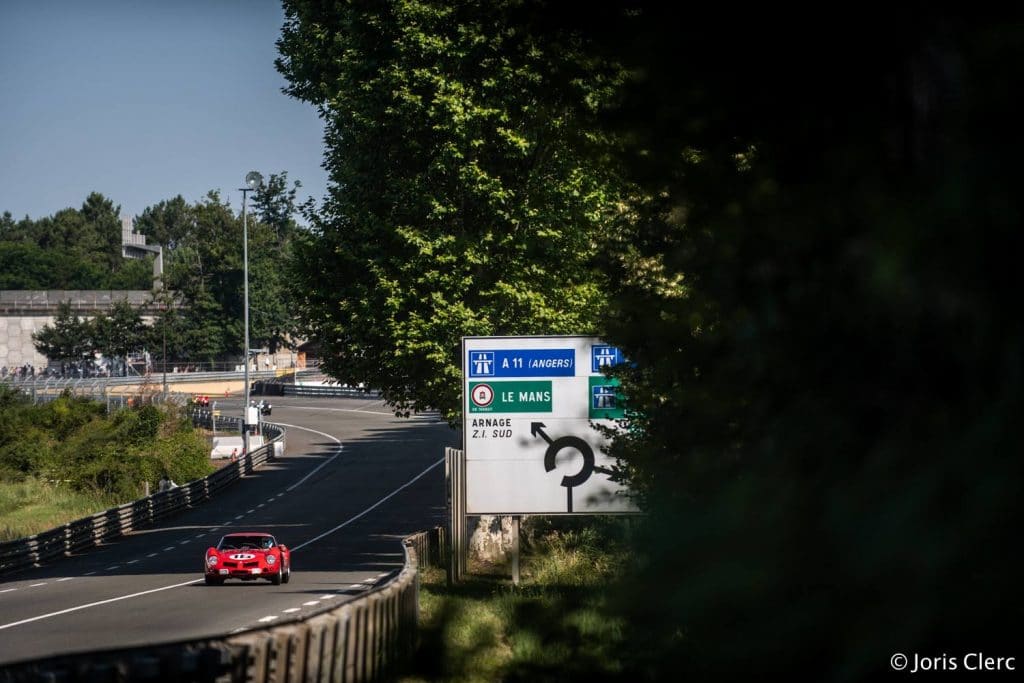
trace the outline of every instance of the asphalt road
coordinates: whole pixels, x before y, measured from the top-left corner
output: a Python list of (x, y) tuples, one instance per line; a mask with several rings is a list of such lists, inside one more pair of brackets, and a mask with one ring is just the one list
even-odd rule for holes
[[(443, 447), (456, 444), (459, 435), (431, 415), (399, 420), (378, 400), (274, 397), (271, 420), (287, 428), (287, 454), (224, 491), (217, 499), (99, 549), (8, 577), (0, 585), (0, 664), (52, 655), (212, 636), (298, 619), (353, 599), (398, 572), (403, 564), (401, 537), (445, 522)], [(202, 571), (204, 552), (224, 534), (235, 531), (268, 531), (293, 550), (290, 584), (230, 581), (223, 586), (205, 586)], [(220, 402), (225, 414), (239, 412), (240, 400)]]

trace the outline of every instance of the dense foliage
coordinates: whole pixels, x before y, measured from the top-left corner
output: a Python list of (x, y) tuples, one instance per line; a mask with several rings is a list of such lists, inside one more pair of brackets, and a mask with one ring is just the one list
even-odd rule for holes
[(121, 258), (121, 235), (120, 208), (99, 193), (91, 193), (80, 209), (66, 208), (49, 217), (33, 220), (27, 217), (16, 222), (8, 211), (0, 217), (0, 290), (20, 290), (149, 289), (152, 284), (152, 260), (129, 260)]
[(573, 3), (400, 1), (336, 5), (288, 1), (280, 65), (295, 96), (317, 104), (328, 124), (327, 163), (334, 185), (305, 258), (305, 316), (327, 348), (332, 373), (381, 385), (397, 406), (439, 405), (451, 418), (458, 403), (457, 341), (460, 335), (598, 331), (623, 347), (636, 366), (621, 371), (634, 416), (614, 446), (650, 517), (615, 612), (629, 616), (628, 668), (633, 679), (723, 678), (781, 670), (831, 680), (862, 679), (887, 670), (894, 651), (932, 655), (983, 649), (1007, 656), (1020, 602), (1016, 582), (1016, 520), (1022, 467), (1014, 426), (1021, 413), (1021, 317), (1012, 314), (1020, 239), (1012, 91), (1023, 63), (1019, 25), (913, 9), (807, 28), (806, 19), (755, 10), (745, 17), (681, 18), (651, 2), (606, 3), (601, 12)]
[(119, 410), (108, 416), (104, 404), (86, 399), (66, 396), (49, 403), (32, 405), (19, 393), (0, 385), (0, 481), (16, 482), (32, 477), (76, 490), (97, 494), (109, 503), (122, 503), (142, 496), (147, 481), (154, 492), (158, 481), (164, 474), (181, 483), (204, 476), (212, 471), (205, 438), (193, 428), (189, 419), (172, 407), (145, 406)]
[(588, 150), (602, 139), (594, 118), (622, 75), (617, 66), (592, 57), (569, 31), (540, 39), (529, 24), (544, 20), (522, 2), (410, 2), (344, 3), (288, 2), (278, 68), (290, 82), (288, 92), (317, 106), (326, 122), (326, 166), (333, 180), (329, 199), (311, 219), (314, 231), (301, 246), (296, 271), (303, 322), (323, 347), (323, 368), (340, 380), (377, 387), (399, 411), (437, 407), (452, 420), (459, 411), (460, 340), (462, 336), (596, 332), (607, 283), (591, 263), (601, 241), (602, 215), (615, 200), (613, 183), (587, 160)]

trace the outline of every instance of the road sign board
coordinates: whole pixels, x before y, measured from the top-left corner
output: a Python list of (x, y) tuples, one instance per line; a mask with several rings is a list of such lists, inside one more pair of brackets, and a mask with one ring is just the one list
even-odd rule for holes
[(603, 368), (623, 362), (622, 352), (594, 337), (553, 336), (549, 337), (468, 337), (463, 339), (464, 389), (464, 450), (466, 461), (466, 514), (588, 514), (637, 512), (627, 488), (612, 480), (615, 462), (605, 451), (608, 443), (594, 425), (612, 425), (624, 416), (617, 380), (601, 374)]
[[(471, 397), (469, 409), (472, 413), (488, 412), (505, 413), (550, 413), (552, 408), (552, 381), (504, 381), (487, 383), (470, 382), (468, 391)], [(486, 402), (480, 402), (481, 395), (486, 398)]]
[(546, 349), (503, 349), (470, 351), (467, 366), (470, 378), (483, 377), (558, 377), (575, 375), (575, 351), (570, 348)]

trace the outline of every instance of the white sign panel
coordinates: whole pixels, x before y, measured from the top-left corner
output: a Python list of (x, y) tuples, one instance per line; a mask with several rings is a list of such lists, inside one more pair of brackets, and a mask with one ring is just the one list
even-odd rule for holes
[(542, 337), (468, 337), (463, 339), (464, 397), (464, 447), (466, 463), (466, 514), (591, 514), (637, 512), (627, 490), (609, 479), (614, 460), (604, 453), (605, 441), (593, 424), (611, 425), (624, 414), (617, 402), (616, 381), (602, 375), (602, 367), (623, 362), (620, 351), (594, 337), (548, 336)]

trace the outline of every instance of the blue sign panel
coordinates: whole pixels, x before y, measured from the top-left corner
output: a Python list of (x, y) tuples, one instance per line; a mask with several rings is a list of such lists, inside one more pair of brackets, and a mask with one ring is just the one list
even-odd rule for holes
[(575, 375), (575, 349), (528, 349), (526, 350), (493, 350), (469, 352), (469, 377), (558, 377)]
[(594, 373), (600, 373), (604, 367), (612, 367), (621, 363), (625, 360), (622, 353), (617, 347), (606, 345), (592, 345), (591, 350), (591, 356), (592, 364), (591, 371)]

